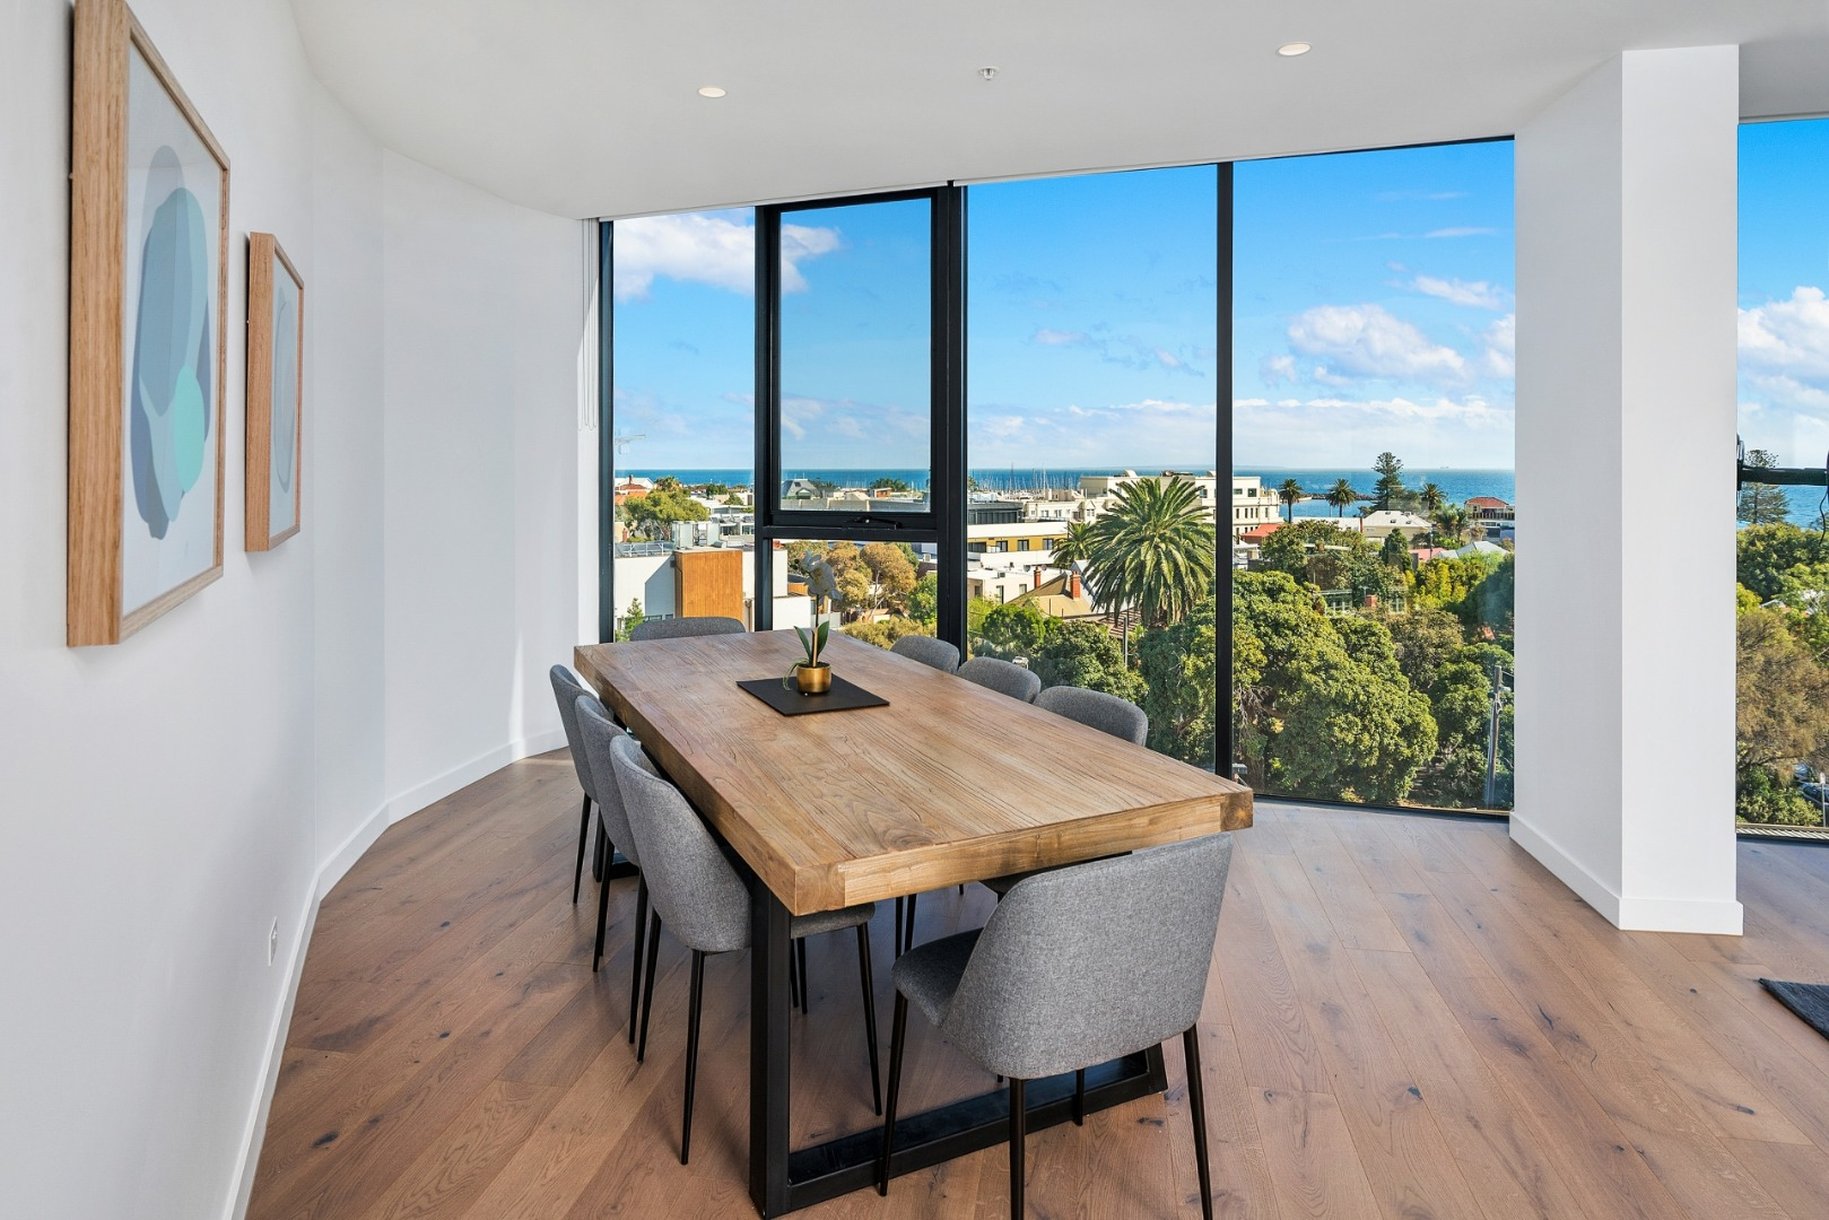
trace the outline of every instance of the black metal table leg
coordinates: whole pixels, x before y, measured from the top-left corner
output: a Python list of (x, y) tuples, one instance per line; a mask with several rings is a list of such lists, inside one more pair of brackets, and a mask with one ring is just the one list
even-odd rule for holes
[(765, 1217), (779, 1216), (789, 1210), (789, 1177), (790, 997), (786, 986), (790, 948), (788, 911), (765, 884), (752, 881), (750, 1146), (749, 1157), (750, 1196), (758, 1212)]

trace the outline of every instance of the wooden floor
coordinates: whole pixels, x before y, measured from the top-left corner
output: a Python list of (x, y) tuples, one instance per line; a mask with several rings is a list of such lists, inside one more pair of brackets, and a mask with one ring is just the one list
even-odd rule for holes
[[(1218, 1213), (1254, 1217), (1821, 1217), (1829, 1214), (1829, 1042), (1763, 995), (1758, 975), (1829, 980), (1829, 849), (1800, 845), (1741, 844), (1745, 938), (1619, 934), (1554, 881), (1493, 824), (1266, 805), (1238, 841), (1202, 1026)], [(670, 940), (662, 954), (648, 1062), (638, 1068), (625, 1038), (633, 883), (613, 883), (609, 956), (601, 975), (589, 971), (594, 889), (569, 902), (579, 792), (568, 760), (555, 754), (511, 766), (388, 831), (323, 903), (306, 964), (251, 1202), (252, 1217), (746, 1216), (747, 957), (711, 960), (692, 1166), (677, 1164), (687, 956)], [(1170, 1044), (1168, 1093), (1030, 1136), (1027, 1193), (1032, 1217), (1199, 1215), (1181, 1048)], [(853, 939), (827, 936), (811, 943), (812, 1015), (795, 1018), (795, 1141), (871, 1126)], [(858, 1194), (803, 1213), (821, 1217), (1007, 1214), (1006, 1154), (999, 1148), (894, 1181), (888, 1200)], [(993, 1086), (914, 1021), (910, 1027), (907, 1109)], [(983, 921), (993, 900), (977, 887), (922, 899), (920, 939)], [(874, 925), (879, 1007), (888, 1024), (889, 910)]]

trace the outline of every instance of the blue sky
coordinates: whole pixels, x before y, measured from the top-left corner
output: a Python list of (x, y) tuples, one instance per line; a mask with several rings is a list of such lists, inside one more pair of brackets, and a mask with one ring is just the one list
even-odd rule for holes
[[(1502, 142), (1240, 163), (1235, 178), (1235, 449), (1239, 466), (1363, 467), (1388, 447), (1416, 468), (1511, 466), (1513, 447), (1513, 234), (1512, 145)], [(973, 467), (1210, 466), (1215, 424), (1214, 169), (1193, 167), (978, 186), (969, 191), (969, 455)], [(783, 229), (785, 466), (904, 468), (926, 463), (926, 208), (919, 202), (795, 212)], [(748, 467), (752, 443), (753, 237), (748, 211), (650, 218), (616, 225), (617, 431), (637, 435), (621, 460), (628, 467)], [(1820, 460), (1829, 443), (1829, 208), (1829, 121), (1748, 126), (1741, 131), (1741, 424), (1749, 442)]]
[(1829, 119), (1743, 125), (1740, 132), (1739, 367), (1740, 431), (1747, 448), (1769, 448), (1786, 465), (1817, 466), (1829, 452), (1829, 302), (1824, 301), (1829, 282)]

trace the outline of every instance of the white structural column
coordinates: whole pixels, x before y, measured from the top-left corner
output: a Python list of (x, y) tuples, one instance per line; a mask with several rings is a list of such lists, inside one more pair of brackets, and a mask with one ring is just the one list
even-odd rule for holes
[(1517, 134), (1517, 493), (1522, 529), (1517, 576), (1516, 802), (1511, 836), (1612, 922), (1626, 929), (1739, 933), (1733, 805), (1735, 675), (1733, 463), (1736, 425), (1736, 159), (1738, 48), (1722, 46), (1627, 52), (1601, 66), (1523, 126)]

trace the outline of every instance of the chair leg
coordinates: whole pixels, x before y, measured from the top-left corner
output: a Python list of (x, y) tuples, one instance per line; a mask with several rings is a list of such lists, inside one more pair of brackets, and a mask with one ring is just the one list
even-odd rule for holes
[(916, 906), (918, 895), (910, 894), (907, 899), (907, 919), (906, 930), (903, 940), (903, 953), (911, 950), (915, 944), (914, 938), (916, 922)]
[(604, 952), (609, 891), (607, 882), (600, 886), (592, 967), (593, 973), (597, 972)]
[(586, 845), (589, 838), (591, 798), (585, 794), (582, 805), (580, 827), (574, 877), (574, 889), (572, 900), (575, 905), (580, 895), (582, 872)]
[(694, 949), (691, 972), (684, 1096), (684, 1106), (680, 1160), (682, 1165), (688, 1164), (691, 1135), (702, 1000), (703, 976), (705, 953)]
[(856, 930), (867, 1044), (872, 1084), (873, 1110), (879, 1117), (882, 1113), (876, 1019), (874, 1003), (872, 968), (868, 928), (866, 924), (859, 924)]
[(633, 924), (631, 986), (628, 1031), (628, 1040), (631, 1045), (635, 1043), (639, 1000), (643, 994), (642, 981), (643, 947), (644, 931), (648, 916), (648, 889), (644, 877), (640, 877), (638, 887), (637, 913)]
[(1025, 1081), (1012, 1077), (1009, 1081), (1010, 1113), (1010, 1142), (1009, 1155), (1011, 1220), (1021, 1220), (1024, 1211), (1023, 1194), (1024, 1162), (1024, 1147), (1026, 1131), (1026, 1114)]
[(1075, 1070), (1075, 1091), (1073, 1108), (1072, 1113), (1075, 1125), (1083, 1126), (1085, 1117), (1085, 1068)]
[(613, 850), (600, 820), (596, 831), (593, 858), (593, 880), (600, 883), (606, 879), (609, 860)]
[(1184, 1051), (1187, 1066), (1189, 1107), (1193, 1124), (1203, 1220), (1212, 1220), (1213, 1213), (1202, 1073), (1200, 1059), (1198, 1025), (1188, 1027), (1183, 1035)]
[(877, 1171), (877, 1186), (879, 1195), (886, 1197), (902, 1066), (907, 1014), (907, 998), (898, 991), (896, 995), (893, 1009), (891, 1051), (887, 1101), (884, 1117), (882, 1144)]
[(638, 1063), (645, 1060), (645, 1047), (648, 1033), (654, 989), (661, 919), (657, 909), (650, 911), (649, 932), (647, 942), (644, 992), (642, 1001), (641, 1020), (637, 1054)]
[(800, 983), (800, 995), (802, 1015), (810, 1015), (810, 981), (807, 968), (806, 947), (805, 938), (801, 937), (795, 944), (795, 953), (798, 965), (798, 975)]

